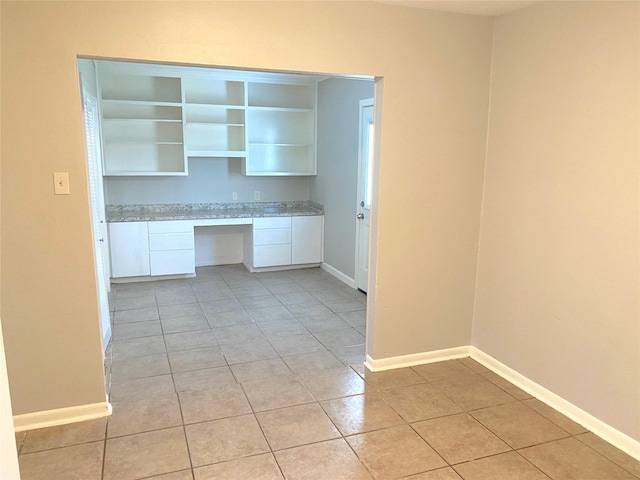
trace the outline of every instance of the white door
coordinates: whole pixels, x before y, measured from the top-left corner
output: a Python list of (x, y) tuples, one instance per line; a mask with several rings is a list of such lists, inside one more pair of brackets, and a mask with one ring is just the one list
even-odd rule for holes
[(369, 261), (369, 242), (370, 222), (372, 163), (374, 148), (374, 122), (373, 99), (360, 100), (359, 145), (358, 178), (357, 195), (357, 224), (356, 231), (357, 235), (356, 262), (356, 287), (367, 293), (368, 285)]
[(111, 328), (108, 297), (108, 293), (110, 289), (109, 272), (109, 261), (107, 245), (107, 229), (104, 199), (102, 172), (102, 156), (99, 130), (100, 126), (97, 100), (87, 87), (81, 75), (86, 143), (86, 151), (89, 181), (89, 188), (92, 217), (92, 229), (94, 241), (95, 258), (100, 320), (104, 352), (111, 337)]

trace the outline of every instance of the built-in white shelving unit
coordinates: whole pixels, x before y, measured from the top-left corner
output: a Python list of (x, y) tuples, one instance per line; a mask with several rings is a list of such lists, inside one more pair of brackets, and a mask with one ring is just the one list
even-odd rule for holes
[(187, 170), (183, 140), (181, 78), (172, 77), (105, 72), (100, 75), (103, 141), (104, 149), (104, 175), (187, 175)]
[(316, 122), (316, 78), (308, 76), (229, 71), (187, 67), (130, 65), (116, 62), (101, 62), (99, 68), (105, 156), (105, 175), (187, 175), (188, 157), (208, 157), (241, 158), (243, 175), (252, 176), (288, 176), (316, 174), (315, 126)]

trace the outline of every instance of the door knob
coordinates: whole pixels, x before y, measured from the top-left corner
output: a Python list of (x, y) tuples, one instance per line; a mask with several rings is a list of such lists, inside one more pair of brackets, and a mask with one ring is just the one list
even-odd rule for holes
[(363, 213), (359, 213), (356, 218), (359, 219), (364, 219), (364, 215)]

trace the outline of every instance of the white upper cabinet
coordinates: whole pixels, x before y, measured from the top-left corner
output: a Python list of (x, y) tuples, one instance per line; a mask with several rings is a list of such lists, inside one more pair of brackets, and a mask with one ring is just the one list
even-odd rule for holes
[(187, 175), (183, 139), (181, 78), (111, 72), (101, 72), (99, 77), (101, 89), (102, 127), (104, 151), (104, 175)]
[(318, 78), (309, 76), (244, 72), (182, 67), (130, 65), (116, 62), (100, 62), (98, 73), (101, 90), (105, 175), (187, 175), (188, 157), (242, 158), (242, 173), (248, 176), (295, 176), (316, 174), (316, 87)]

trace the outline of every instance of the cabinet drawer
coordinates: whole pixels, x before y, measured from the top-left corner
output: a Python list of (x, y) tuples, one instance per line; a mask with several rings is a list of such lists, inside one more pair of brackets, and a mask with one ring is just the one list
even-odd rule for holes
[(285, 244), (283, 245), (270, 245), (256, 246), (254, 247), (253, 266), (257, 268), (262, 267), (285, 265), (291, 265), (291, 244)]
[(150, 252), (150, 265), (151, 275), (166, 275), (195, 273), (195, 261), (194, 250), (175, 250), (173, 251), (154, 251)]
[(189, 233), (178, 233), (156, 234), (149, 234), (149, 247), (151, 251), (168, 250), (194, 250), (194, 236), (193, 231)]
[(263, 245), (291, 244), (291, 228), (285, 228), (283, 229), (272, 229), (258, 230), (254, 231), (254, 246)]
[(261, 229), (286, 228), (291, 228), (291, 217), (262, 217), (260, 218), (254, 218), (253, 225), (254, 230)]
[(149, 234), (157, 233), (186, 233), (193, 232), (193, 222), (188, 220), (179, 220), (175, 221), (152, 221), (148, 222)]

